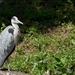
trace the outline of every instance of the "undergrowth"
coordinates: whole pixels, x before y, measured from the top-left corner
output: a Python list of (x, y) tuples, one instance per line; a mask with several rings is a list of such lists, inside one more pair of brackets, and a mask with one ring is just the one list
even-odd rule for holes
[[(75, 27), (72, 23), (68, 23), (68, 24), (63, 23), (62, 26), (60, 26), (56, 28), (54, 29), (56, 30), (49, 30), (49, 32), (42, 34), (43, 33), (38, 33), (37, 34), (36, 29), (34, 33), (34, 29), (32, 29), (25, 34), (23, 39), (22, 43), (18, 45), (15, 51), (15, 53), (14, 52), (10, 58), (11, 66), (11, 70), (15, 70), (27, 73), (30, 73), (32, 75), (41, 75), (48, 70), (49, 70), (51, 75), (75, 75), (75, 66), (74, 68), (75, 64)], [(6, 63), (7, 64), (6, 62), (4, 66), (6, 67)], [(13, 56), (14, 54), (16, 55), (14, 56)]]

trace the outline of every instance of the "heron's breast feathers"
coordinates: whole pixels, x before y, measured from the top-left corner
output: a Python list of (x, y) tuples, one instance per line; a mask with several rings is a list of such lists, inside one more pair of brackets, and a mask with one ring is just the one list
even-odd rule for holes
[(14, 41), (16, 45), (17, 43), (19, 38), (20, 32), (18, 29), (14, 29)]

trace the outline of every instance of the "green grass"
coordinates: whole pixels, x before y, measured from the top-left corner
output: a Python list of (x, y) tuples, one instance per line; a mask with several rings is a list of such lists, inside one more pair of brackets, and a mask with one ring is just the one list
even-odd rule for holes
[[(35, 33), (31, 34), (30, 32), (26, 32), (28, 33), (22, 36), (24, 37), (22, 43), (18, 45), (15, 51), (12, 55), (11, 57), (10, 60), (11, 64), (11, 68), (12, 70), (16, 70), (18, 71), (30, 73), (32, 75), (42, 75), (45, 71), (50, 70), (51, 75), (73, 75), (75, 74), (74, 70), (73, 65), (75, 65), (75, 27), (72, 23), (68, 23), (68, 24), (63, 23), (62, 26), (57, 27), (52, 30), (50, 29), (47, 33), (41, 34), (43, 33), (39, 33), (32, 31)], [(5, 68), (6, 66), (7, 62), (6, 64), (5, 62)], [(14, 55), (15, 53), (15, 56), (12, 56)]]

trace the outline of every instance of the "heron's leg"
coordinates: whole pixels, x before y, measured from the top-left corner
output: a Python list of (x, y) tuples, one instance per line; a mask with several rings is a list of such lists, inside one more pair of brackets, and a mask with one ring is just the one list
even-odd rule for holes
[(8, 71), (7, 75), (12, 75), (12, 74), (10, 70), (10, 63), (8, 61)]
[(10, 66), (9, 57), (7, 60), (8, 72), (10, 72)]
[(8, 72), (10, 72), (10, 64), (8, 62)]
[(10, 63), (8, 58), (7, 60), (8, 66), (8, 70), (9, 74), (8, 72), (7, 75), (13, 75), (13, 74), (10, 69)]
[(11, 72), (10, 67), (10, 63), (8, 61), (8, 70), (9, 74), (8, 72), (7, 75), (15, 75)]

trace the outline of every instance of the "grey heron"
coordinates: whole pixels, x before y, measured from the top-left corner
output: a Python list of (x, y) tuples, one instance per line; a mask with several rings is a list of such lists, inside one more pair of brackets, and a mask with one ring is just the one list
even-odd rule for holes
[(20, 30), (18, 24), (23, 24), (21, 21), (20, 22), (16, 16), (13, 16), (11, 20), (11, 25), (6, 27), (2, 32), (0, 36), (0, 67), (2, 67), (4, 63), (14, 50), (18, 42), (18, 38), (20, 33)]

